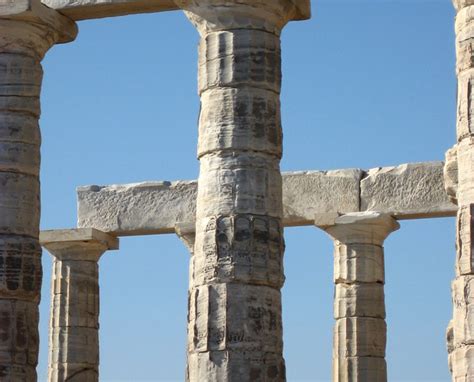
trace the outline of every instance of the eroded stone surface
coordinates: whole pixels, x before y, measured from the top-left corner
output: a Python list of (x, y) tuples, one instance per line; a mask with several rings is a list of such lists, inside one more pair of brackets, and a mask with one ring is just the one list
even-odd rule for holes
[(198, 153), (200, 164), (199, 184), (196, 205), (195, 244), (190, 266), (190, 297), (188, 321), (188, 357), (187, 380), (192, 382), (209, 381), (286, 381), (282, 349), (281, 302), (280, 289), (284, 283), (283, 266), (283, 224), (282, 179), (279, 166), (282, 153), (282, 133), (280, 109), (281, 66), (280, 31), (287, 22), (302, 17), (302, 4), (310, 5), (307, 1), (276, 0), (271, 2), (260, 0), (227, 1), (205, 0), (175, 0), (200, 33), (199, 58), (199, 94), (201, 98)]
[[(177, 182), (149, 182), (137, 184), (104, 186), (87, 186), (78, 188), (78, 227), (94, 227), (102, 231), (118, 235), (136, 235), (174, 233), (176, 224), (195, 221), (197, 189), (197, 181), (179, 181)], [(283, 226), (301, 226), (314, 224), (317, 217), (320, 221), (319, 225), (332, 225), (339, 215), (359, 211), (360, 186), (359, 182), (363, 174), (363, 170), (349, 169), (348, 170), (295, 172), (283, 174)], [(418, 171), (408, 171), (387, 176), (378, 176), (379, 171), (371, 172), (375, 178), (364, 184), (364, 199), (367, 206), (383, 208), (383, 212), (401, 219), (410, 218), (427, 218), (456, 215), (457, 207), (449, 201), (443, 187), (443, 164), (439, 162), (430, 162), (416, 165)], [(390, 193), (381, 199), (382, 190), (390, 188)], [(434, 187), (430, 196), (426, 197), (430, 192), (430, 187)], [(426, 190), (418, 191), (426, 184)], [(401, 166), (410, 168), (409, 164)]]
[(147, 13), (167, 11), (171, 11), (179, 9), (173, 0), (41, 0), (45, 5), (58, 11), (74, 20), (79, 20), (94, 19), (108, 17), (121, 16), (130, 14)]
[(317, 218), (314, 222), (332, 237), (335, 243), (334, 258), (334, 279), (336, 285), (334, 303), (334, 316), (336, 320), (334, 331), (333, 356), (333, 371), (334, 381), (346, 382), (351, 381), (375, 381), (386, 382), (387, 378), (385, 357), (386, 335), (384, 292), (384, 260), (383, 243), (388, 235), (399, 228), (399, 224), (390, 216), (379, 212), (366, 211), (338, 216), (327, 216), (323, 219)]
[(106, 250), (118, 249), (118, 239), (94, 229), (72, 229), (70, 230), (45, 231), (40, 234), (41, 243), (53, 256), (53, 270), (52, 274), (49, 355), (49, 362), (48, 381), (53, 382), (61, 382), (67, 380), (93, 382), (98, 381), (99, 349), (99, 277), (98, 260)]
[(41, 64), (42, 58), (54, 44), (73, 40), (77, 33), (77, 27), (72, 21), (41, 4), (39, 0), (0, 1), (0, 314), (1, 318), (0, 331), (0, 381), (35, 381), (38, 350), (38, 307), (40, 296), (42, 274), (41, 261), (41, 249), (38, 242), (40, 211), (39, 173), (40, 159), (40, 135), (38, 122), (40, 115), (39, 101), (43, 74)]
[(361, 181), (361, 211), (374, 211), (386, 213), (398, 218), (417, 218), (443, 216), (454, 216), (456, 209), (449, 200), (444, 189), (443, 170), (443, 164), (439, 162), (423, 163), (406, 164), (395, 167), (389, 167), (369, 170), (366, 177)]

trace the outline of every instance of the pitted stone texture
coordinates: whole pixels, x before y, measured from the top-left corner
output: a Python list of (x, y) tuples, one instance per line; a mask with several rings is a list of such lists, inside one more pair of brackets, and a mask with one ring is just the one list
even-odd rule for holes
[(99, 347), (98, 331), (99, 327), (99, 287), (98, 260), (107, 249), (118, 249), (118, 240), (102, 232), (92, 229), (74, 229), (70, 230), (43, 231), (40, 236), (41, 243), (54, 257), (53, 265), (51, 295), (49, 378), (49, 382), (61, 382), (67, 380), (87, 381), (94, 382), (98, 381)]
[(445, 165), (443, 170), (444, 178), (445, 189), (448, 196), (452, 203), (457, 204), (458, 177), (457, 149), (456, 145), (450, 149), (446, 153), (446, 158)]
[(283, 173), (283, 191), (284, 221), (286, 226), (306, 225), (308, 221), (314, 219), (315, 215), (321, 215), (331, 213), (335, 215), (359, 211), (360, 181), (364, 171), (357, 169), (348, 169), (346, 170), (320, 171), (314, 171), (287, 173)]
[(452, 382), (471, 382), (474, 378), (474, 345), (470, 345), (455, 349), (449, 356), (449, 361), (452, 366)]
[(456, 261), (456, 275), (468, 275), (474, 273), (474, 261), (472, 248), (474, 243), (474, 204), (467, 206), (463, 206), (459, 208), (457, 220), (457, 231), (456, 254), (457, 252)]
[[(472, 52), (474, 40), (474, 29), (473, 25), (474, 17), (474, 8), (470, 6), (459, 10), (456, 17), (455, 27), (456, 35), (456, 43), (457, 71), (458, 75), (465, 71), (466, 75), (468, 71), (474, 67), (474, 61), (472, 57)], [(464, 78), (466, 79), (471, 76), (468, 75)], [(460, 106), (464, 103), (461, 101)]]
[(10, 299), (15, 299), (29, 301), (39, 304), (40, 299), (39, 291), (41, 288), (42, 277), (41, 254), (41, 248), (37, 240), (16, 236), (0, 235), (0, 295), (10, 303)]
[(38, 360), (38, 349), (39, 343), (38, 326), (39, 316), (36, 302), (16, 300), (0, 299), (0, 380), (5, 381), (21, 381), (28, 382), (36, 380), (36, 374), (35, 370)]
[[(206, 91), (201, 97), (202, 105), (200, 117), (198, 153), (199, 157), (214, 151), (230, 151), (229, 156), (233, 150), (245, 150), (268, 154), (280, 158), (281, 154), (282, 135), (281, 128), (280, 103), (278, 94), (267, 90), (240, 87), (238, 88), (219, 88)], [(249, 152), (249, 160), (252, 160), (252, 156)]]
[(0, 6), (0, 51), (3, 53), (10, 53), (23, 54), (41, 59), (51, 46), (57, 43), (64, 43), (73, 41), (77, 35), (78, 30), (76, 24), (71, 20), (59, 13), (42, 4), (40, 0), (17, 0), (4, 2)]
[[(199, 92), (201, 93), (211, 88), (224, 87), (248, 86), (270, 91), (278, 94), (281, 87), (281, 50), (279, 37), (271, 33), (265, 33), (260, 30), (244, 29), (224, 31), (208, 34), (202, 39), (199, 48)], [(252, 104), (244, 101), (240, 103), (244, 109)], [(253, 101), (257, 107), (262, 101), (258, 98)]]
[(186, 380), (205, 381), (253, 381), (266, 382), (285, 381), (285, 365), (281, 358), (278, 354), (270, 353), (230, 351), (217, 351), (210, 353), (193, 353), (188, 356), (188, 363)]
[(0, 234), (9, 235), (22, 235), (32, 237), (37, 237), (39, 233), (40, 205), (39, 195), (40, 187), (39, 181), (37, 177), (11, 172), (0, 172), (0, 186), (2, 191), (0, 195)]
[[(197, 189), (197, 181), (178, 181), (176, 182), (151, 182), (136, 184), (109, 186), (93, 186), (79, 187), (77, 191), (78, 203), (78, 227), (92, 227), (121, 236), (170, 233), (175, 231), (175, 225), (184, 222), (195, 222)], [(285, 226), (313, 225), (315, 215), (327, 212), (342, 213), (358, 211), (359, 205), (359, 181), (362, 175), (362, 170), (350, 170), (296, 172), (283, 174), (283, 201), (284, 215), (283, 222)]]
[(39, 180), (40, 152), (40, 135), (38, 123), (40, 112), (39, 101), (42, 77), (41, 59), (54, 44), (73, 40), (77, 33), (77, 27), (72, 21), (41, 4), (39, 0), (17, 0), (0, 2), (0, 278), (1, 329), (6, 331), (1, 335), (0, 354), (0, 381), (35, 381), (38, 347), (38, 305), (40, 297), (42, 271), (41, 266), (41, 249), (38, 242), (40, 210)]
[(335, 349), (334, 347), (335, 356), (339, 358), (356, 357), (385, 357), (386, 335), (386, 324), (383, 319), (360, 317), (350, 317), (346, 318), (337, 319), (334, 333), (334, 337)]
[(350, 357), (346, 358), (337, 359), (333, 369), (333, 382), (339, 382), (386, 382), (387, 380), (387, 368), (385, 359), (380, 357)]
[(474, 298), (471, 293), (474, 287), (474, 276), (462, 276), (454, 280), (452, 284), (453, 314), (453, 319), (452, 323), (453, 329), (453, 336), (452, 347), (457, 348), (466, 345), (474, 345)]
[(445, 216), (452, 216), (456, 209), (447, 196), (444, 187), (442, 162), (430, 162), (424, 163), (405, 164), (395, 167), (388, 167), (369, 170), (366, 177), (361, 181), (361, 211), (375, 211), (387, 213), (395, 217), (414, 218)]
[[(190, 273), (190, 308), (188, 332), (188, 380), (193, 382), (208, 381), (266, 380), (285, 381), (284, 362), (282, 353), (281, 300), (280, 289), (283, 283), (283, 228), (282, 179), (279, 166), (282, 142), (280, 107), (281, 57), (279, 35), (283, 26), (289, 21), (301, 16), (300, 9), (290, 0), (263, 1), (259, 0), (230, 1), (226, 0), (176, 0), (201, 35), (199, 55), (199, 93), (201, 97), (198, 155), (200, 162), (200, 171), (196, 210), (196, 235)], [(197, 305), (194, 317), (192, 305)]]
[(384, 319), (386, 315), (384, 299), (384, 289), (382, 284), (376, 283), (369, 283), (347, 284), (342, 283), (336, 285), (335, 291), (334, 308), (334, 317), (337, 319), (347, 317), (365, 317), (380, 318)]
[(175, 232), (175, 224), (182, 222), (195, 222), (197, 187), (197, 181), (179, 181), (177, 182), (150, 182), (124, 185), (108, 186), (86, 186), (77, 188), (78, 206), (78, 227), (93, 227), (104, 232), (109, 232), (120, 236), (171, 233)]
[(202, 36), (212, 32), (224, 30), (247, 29), (260, 30), (279, 35), (282, 29), (286, 23), (292, 20), (301, 20), (310, 18), (310, 0), (276, 0), (269, 2), (262, 0), (244, 0), (237, 3), (230, 0), (175, 0), (176, 4), (181, 8), (185, 10), (187, 16), (197, 29)]
[(199, 221), (197, 229), (203, 232), (201, 236), (196, 238), (195, 253), (203, 253), (207, 255), (199, 257), (194, 256), (191, 260), (191, 271), (190, 275), (192, 284), (196, 286), (217, 282), (241, 282), (262, 285), (268, 285), (277, 288), (282, 287), (284, 281), (283, 270), (283, 253), (284, 249), (283, 232), (279, 219), (265, 216), (251, 215), (236, 215), (229, 217), (212, 217), (208, 219)]
[(457, 154), (458, 176), (458, 186), (457, 195), (458, 203), (459, 207), (468, 205), (474, 202), (474, 137), (470, 137), (463, 140), (457, 144)]
[[(219, 214), (226, 216), (237, 214), (245, 214), (268, 215), (279, 218), (282, 214), (282, 182), (279, 170), (279, 160), (265, 155), (250, 153), (242, 153), (238, 156), (234, 153), (223, 153), (219, 155), (207, 155), (201, 159), (201, 170), (198, 191), (197, 218), (215, 216)], [(201, 225), (208, 223), (197, 223), (197, 230), (205, 228)], [(205, 201), (199, 204), (199, 200)]]
[(188, 345), (190, 352), (204, 352), (212, 350), (247, 351), (258, 349), (264, 353), (281, 352), (283, 345), (282, 341), (281, 296), (279, 291), (265, 286), (230, 284), (220, 284), (204, 285), (193, 289), (190, 294), (189, 311)]
[(472, 5), (474, 5), (474, 0), (453, 0), (453, 4), (455, 7), (457, 11), (462, 10), (462, 8), (468, 7)]

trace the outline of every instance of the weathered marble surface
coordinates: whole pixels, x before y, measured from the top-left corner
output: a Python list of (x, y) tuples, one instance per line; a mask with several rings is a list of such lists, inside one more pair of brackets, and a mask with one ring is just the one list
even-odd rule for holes
[[(288, 173), (283, 173), (283, 226), (295, 226), (314, 225), (315, 217), (324, 218), (333, 218), (341, 214), (360, 211), (359, 200), (362, 200), (362, 209), (374, 210), (392, 215), (398, 219), (427, 218), (456, 215), (457, 206), (451, 203), (443, 188), (443, 162), (428, 162), (364, 171), (355, 169), (328, 171), (311, 171)], [(78, 203), (78, 227), (92, 227), (118, 235), (136, 235), (174, 233), (176, 223), (194, 223), (196, 210), (197, 181), (179, 181), (177, 182), (152, 182), (124, 185), (79, 187), (77, 191)]]
[(200, 169), (195, 218), (184, 222), (195, 222), (195, 242), (190, 264), (189, 309), (188, 320), (188, 362), (186, 379), (191, 382), (271, 381), (286, 381), (285, 364), (283, 357), (280, 290), (284, 283), (283, 264), (284, 241), (283, 230), (282, 178), (279, 165), (282, 154), (282, 133), (280, 107), (281, 69), (281, 51), (280, 32), (288, 21), (309, 17), (309, 2), (300, 0), (175, 0), (200, 34), (198, 73), (198, 91), (201, 101), (198, 150)]
[(122, 16), (130, 14), (147, 13), (169, 11), (177, 10), (179, 9), (173, 0), (42, 0), (43, 3), (49, 7), (55, 9), (73, 20), (80, 21), (78, 20), (94, 19), (107, 17)]
[(446, 189), (451, 199), (458, 203), (456, 245), (456, 261), (455, 265), (456, 277), (452, 284), (453, 318), (449, 325), (447, 338), (448, 342), (449, 366), (452, 373), (452, 380), (458, 382), (474, 381), (474, 339), (473, 335), (474, 321), (473, 309), (474, 295), (472, 280), (474, 276), (474, 261), (473, 257), (474, 245), (473, 239), (474, 234), (474, 112), (472, 105), (473, 98), (474, 68), (473, 52), (474, 46), (474, 2), (470, 0), (453, 0), (457, 12), (455, 25), (456, 39), (456, 69), (458, 82), (457, 107), (457, 144), (446, 153), (447, 164), (445, 170), (445, 177)]
[[(174, 0), (42, 0), (42, 3), (49, 7), (58, 11), (74, 20), (80, 20), (102, 18), (106, 17), (121, 16), (131, 14), (171, 11), (180, 9)], [(293, 2), (299, 11), (299, 18), (304, 19), (309, 17), (309, 4), (310, 0), (289, 0)], [(24, 0), (14, 0), (19, 3)]]
[(387, 382), (387, 375), (385, 358), (386, 334), (384, 290), (385, 276), (383, 243), (388, 235), (399, 228), (399, 224), (391, 216), (376, 212), (361, 212), (347, 214), (334, 218), (333, 222), (326, 221), (318, 226), (327, 232), (334, 240), (334, 280), (335, 284), (334, 315), (336, 321), (334, 331), (333, 356), (333, 382)]
[(53, 265), (51, 289), (51, 301), (49, 351), (48, 382), (76, 381), (85, 382), (97, 382), (99, 378), (99, 275), (98, 260), (106, 250), (118, 249), (119, 244), (116, 238), (94, 229), (73, 229), (69, 230), (43, 231), (40, 235), (40, 242), (53, 257)]
[(38, 120), (40, 116), (40, 95), (43, 75), (41, 61), (48, 50), (56, 43), (72, 41), (76, 37), (77, 27), (72, 21), (41, 4), (39, 0), (0, 1), (0, 317), (0, 381), (37, 381), (36, 368), (38, 360), (38, 307), (42, 280), (41, 249), (38, 241), (40, 212), (40, 133)]

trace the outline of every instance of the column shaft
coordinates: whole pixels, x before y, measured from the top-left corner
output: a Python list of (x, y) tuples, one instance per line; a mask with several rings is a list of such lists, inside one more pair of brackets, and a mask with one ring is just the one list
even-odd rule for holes
[(385, 358), (386, 334), (384, 291), (384, 262), (383, 243), (387, 235), (399, 227), (397, 222), (389, 216), (376, 213), (363, 213), (349, 214), (336, 219), (334, 225), (324, 228), (335, 240), (334, 263), (335, 296), (334, 307), (334, 316), (336, 320), (334, 332), (333, 357), (333, 382), (387, 382), (387, 374)]
[(40, 94), (42, 78), (41, 60), (48, 49), (57, 42), (71, 41), (77, 32), (75, 24), (57, 13), (41, 5), (39, 1), (34, 1), (2, 6), (0, 13), (0, 233), (0, 381), (35, 381), (38, 350), (38, 308), (42, 278), (41, 249), (38, 240), (39, 231), (40, 203), (39, 168), (40, 164), (40, 133), (38, 123), (40, 112)]
[(474, 6), (471, 0), (453, 0), (457, 11), (456, 22), (456, 40), (458, 91), (457, 122), (457, 144), (454, 149), (448, 152), (445, 176), (446, 180), (447, 190), (453, 200), (457, 201), (459, 208), (457, 216), (457, 234), (456, 245), (457, 249), (456, 264), (456, 277), (452, 285), (453, 309), (453, 319), (448, 329), (448, 341), (449, 363), (452, 374), (452, 380), (457, 382), (474, 381), (474, 317), (472, 308), (474, 303), (474, 292), (472, 281), (474, 277), (473, 247), (474, 191), (474, 111), (472, 107), (474, 76), (474, 62), (472, 53), (474, 48)]
[(76, 381), (85, 382), (95, 382), (99, 380), (99, 284), (98, 261), (101, 256), (107, 249), (118, 249), (118, 241), (114, 238), (94, 230), (84, 230), (50, 231), (41, 232), (41, 242), (53, 257), (53, 269), (52, 276), (48, 380), (50, 382)]
[(285, 366), (283, 356), (281, 301), (280, 289), (284, 283), (283, 267), (282, 188), (279, 164), (282, 152), (282, 135), (280, 113), (281, 66), (279, 33), (284, 24), (298, 15), (298, 9), (293, 2), (286, 0), (268, 2), (256, 1), (238, 1), (196, 0), (178, 2), (186, 11), (187, 16), (199, 30), (201, 37), (199, 49), (199, 91), (201, 98), (198, 153), (200, 166), (194, 254), (191, 259), (189, 303), (187, 380), (192, 381), (285, 381)]

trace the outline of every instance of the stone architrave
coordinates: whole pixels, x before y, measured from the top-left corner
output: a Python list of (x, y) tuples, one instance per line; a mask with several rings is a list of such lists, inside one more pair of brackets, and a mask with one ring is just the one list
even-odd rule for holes
[(448, 329), (448, 341), (449, 363), (452, 374), (452, 380), (457, 382), (474, 381), (474, 283), (474, 183), (474, 111), (473, 107), (474, 89), (474, 2), (470, 0), (452, 0), (457, 12), (455, 25), (456, 37), (456, 50), (457, 58), (456, 67), (458, 83), (457, 108), (457, 144), (447, 152), (447, 164), (445, 170), (446, 189), (453, 201), (457, 201), (458, 209), (457, 215), (456, 262), (455, 270), (456, 277), (452, 284), (453, 318)]
[(186, 11), (186, 15), (199, 31), (201, 38), (199, 49), (199, 92), (201, 99), (198, 152), (200, 171), (197, 201), (195, 245), (191, 263), (189, 303), (187, 380), (192, 382), (209, 381), (284, 381), (286, 377), (282, 343), (281, 288), (284, 282), (283, 267), (283, 228), (282, 181), (279, 165), (282, 153), (282, 136), (280, 110), (281, 69), (280, 32), (287, 21), (309, 17), (309, 1), (276, 0), (272, 1), (254, 0), (233, 1), (227, 0), (177, 0), (176, 4)]
[(38, 352), (38, 308), (42, 278), (41, 249), (38, 241), (40, 210), (40, 186), (39, 181), (40, 159), (40, 132), (38, 122), (40, 114), (40, 93), (43, 74), (41, 64), (44, 55), (54, 44), (73, 41), (78, 30), (74, 22), (41, 4), (39, 0), (0, 1), (0, 381), (35, 381)]
[(388, 235), (399, 228), (399, 224), (391, 216), (375, 212), (362, 212), (338, 216), (326, 216), (324, 220), (315, 221), (316, 225), (323, 229), (335, 240), (334, 261), (334, 272), (335, 290), (334, 313), (335, 320), (333, 352), (333, 382), (387, 382), (387, 371), (385, 358), (386, 342), (386, 333), (384, 291), (384, 258), (383, 243)]
[(98, 260), (105, 251), (118, 249), (119, 243), (117, 238), (93, 229), (72, 229), (68, 230), (42, 231), (40, 235), (41, 244), (50, 252), (53, 257), (49, 351), (48, 382), (76, 381), (81, 382), (95, 382), (99, 380), (99, 277)]

